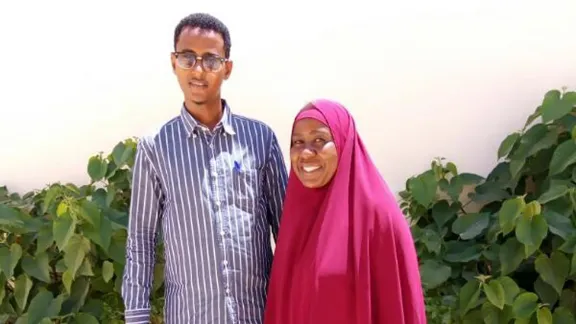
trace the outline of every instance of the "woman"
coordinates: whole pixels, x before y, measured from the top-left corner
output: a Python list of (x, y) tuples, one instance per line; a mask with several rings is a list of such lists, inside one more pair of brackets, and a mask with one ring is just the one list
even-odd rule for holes
[(290, 156), (292, 164), (278, 240), (273, 263), (264, 324), (426, 324), (424, 304), (416, 252), (409, 227), (395, 200), (367, 153), (363, 143), (356, 131), (353, 118), (341, 104), (327, 100), (318, 100), (307, 106), (296, 117), (293, 129)]

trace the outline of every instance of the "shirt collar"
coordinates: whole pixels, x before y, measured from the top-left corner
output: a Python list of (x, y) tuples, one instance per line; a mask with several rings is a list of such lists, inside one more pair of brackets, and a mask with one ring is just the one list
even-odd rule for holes
[[(224, 131), (230, 135), (234, 135), (236, 134), (232, 125), (232, 114), (228, 105), (226, 101), (222, 99), (223, 114), (220, 122), (216, 125), (215, 130), (223, 126)], [(184, 105), (182, 105), (180, 116), (183, 122), (185, 129), (189, 135), (187, 136), (192, 136), (195, 130), (199, 129), (204, 127), (189, 113)]]

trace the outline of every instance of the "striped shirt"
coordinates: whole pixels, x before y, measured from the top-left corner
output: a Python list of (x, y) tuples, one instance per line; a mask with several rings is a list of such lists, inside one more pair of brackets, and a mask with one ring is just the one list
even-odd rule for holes
[(287, 179), (286, 166), (274, 132), (264, 123), (233, 114), (223, 99), (224, 112), (221, 122), (211, 131), (195, 120), (183, 106), (179, 116), (166, 123), (154, 134), (140, 139), (133, 169), (132, 192), (124, 274), (122, 288), (126, 323), (150, 323), (150, 299), (155, 259), (154, 247), (160, 236), (165, 248), (165, 296), (164, 317), (167, 324), (179, 323), (216, 324), (262, 324), (267, 287), (272, 260), (271, 232), (276, 240)]

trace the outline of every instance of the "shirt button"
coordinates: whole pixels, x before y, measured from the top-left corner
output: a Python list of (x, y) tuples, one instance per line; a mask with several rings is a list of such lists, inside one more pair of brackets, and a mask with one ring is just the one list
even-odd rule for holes
[(225, 265), (229, 264), (228, 263), (227, 260), (224, 260), (223, 263)]
[(230, 289), (226, 289), (226, 294), (230, 294)]
[(217, 177), (218, 175), (218, 174), (215, 170), (213, 173), (212, 171), (212, 176)]
[(225, 236), (225, 232), (223, 231), (221, 231), (220, 234), (221, 236)]

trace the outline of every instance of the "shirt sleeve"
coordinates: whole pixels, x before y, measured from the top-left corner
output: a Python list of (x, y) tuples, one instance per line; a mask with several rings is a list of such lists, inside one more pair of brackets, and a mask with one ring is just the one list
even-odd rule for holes
[(125, 308), (125, 323), (149, 323), (151, 310), (150, 299), (153, 281), (153, 274), (156, 257), (155, 248), (158, 234), (157, 230), (163, 203), (163, 194), (158, 177), (150, 158), (149, 144), (144, 140), (139, 140), (133, 168), (131, 202), (130, 206), (126, 252), (126, 262), (123, 277), (122, 292)]
[(272, 133), (271, 147), (267, 163), (264, 170), (265, 186), (264, 195), (266, 196), (268, 220), (272, 229), (274, 240), (276, 243), (278, 236), (278, 232), (287, 183), (287, 172), (285, 163), (276, 135)]

